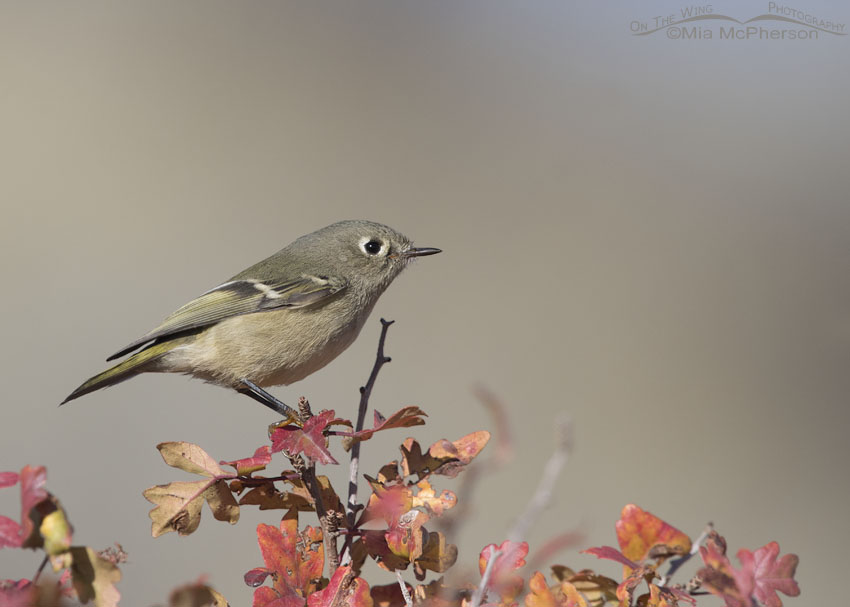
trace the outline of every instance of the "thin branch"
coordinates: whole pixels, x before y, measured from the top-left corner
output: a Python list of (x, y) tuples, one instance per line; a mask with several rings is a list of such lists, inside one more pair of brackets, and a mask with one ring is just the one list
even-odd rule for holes
[(397, 578), (405, 603), (405, 607), (412, 607), (413, 603), (405, 582), (400, 571), (397, 570), (396, 573)]
[[(384, 348), (386, 337), (389, 327), (395, 321), (388, 321), (382, 318), (380, 320), (382, 327), (378, 345), (376, 359), (366, 385), (360, 388), (360, 400), (355, 432), (363, 431), (370, 396), (378, 375), (383, 365), (392, 360), (384, 354)], [(357, 494), (361, 443), (358, 441), (352, 446), (349, 479), (348, 497), (346, 505), (346, 515), (349, 528), (354, 528), (357, 506)], [(350, 556), (348, 552), (351, 536), (347, 536), (343, 548), (343, 559), (346, 563)]]
[(49, 560), (49, 555), (45, 555), (33, 578), (32, 583), (37, 585), (40, 576), (43, 571)]
[(557, 480), (564, 466), (568, 460), (572, 445), (570, 421), (563, 414), (556, 419), (557, 429), (557, 436), (555, 450), (546, 464), (543, 473), (533, 496), (523, 512), (517, 519), (508, 537), (512, 542), (520, 542), (526, 539), (529, 530), (549, 503)]
[(338, 534), (338, 525), (335, 512), (326, 510), (321, 493), (321, 489), (318, 483), (315, 472), (315, 463), (307, 465), (300, 456), (290, 457), (290, 460), (313, 499), (316, 511), (322, 530), (322, 535), (325, 552), (328, 562), (330, 574), (339, 566), (339, 560), (337, 540)]
[(256, 477), (244, 475), (239, 475), (235, 478), (247, 487), (251, 487), (281, 481), (289, 481), (299, 479), (301, 479), (301, 475), (292, 473), (294, 474), (284, 474), (279, 476), (269, 477)]
[(321, 491), (315, 473), (315, 464), (310, 465), (305, 467), (300, 476), (307, 487), (315, 503), (317, 515), (321, 521), (327, 514), (321, 495)]
[(333, 572), (339, 567), (340, 561), (338, 551), (337, 537), (339, 536), (339, 525), (344, 516), (336, 511), (330, 510), (321, 520), (321, 524), (323, 532), (324, 545), (329, 565), (329, 571)]
[(490, 557), (488, 561), (480, 583), (473, 595), (470, 607), (480, 607), (482, 601), (486, 593), (486, 589), (488, 585), (494, 569), (495, 563), (502, 553), (493, 546), (490, 547)]

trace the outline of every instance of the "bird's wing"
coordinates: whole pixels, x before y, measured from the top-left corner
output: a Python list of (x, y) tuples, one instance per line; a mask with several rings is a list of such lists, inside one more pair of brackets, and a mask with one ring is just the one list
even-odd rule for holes
[(183, 306), (168, 317), (157, 327), (111, 356), (107, 360), (118, 358), (155, 339), (214, 324), (229, 317), (281, 308), (298, 308), (313, 305), (335, 295), (346, 288), (347, 284), (343, 279), (305, 275), (293, 280), (264, 282), (254, 279), (244, 279), (227, 282), (207, 292)]

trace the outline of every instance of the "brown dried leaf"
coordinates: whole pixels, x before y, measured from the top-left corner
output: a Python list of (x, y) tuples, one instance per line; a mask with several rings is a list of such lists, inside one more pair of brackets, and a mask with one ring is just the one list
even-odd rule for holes
[[(295, 507), (291, 500), (286, 499), (292, 494), (278, 492), (271, 483), (267, 483), (254, 487), (247, 492), (239, 500), (239, 505), (258, 505), (260, 510), (281, 509), (288, 509)], [(300, 510), (313, 510), (305, 500), (304, 507), (297, 508)]]
[(229, 604), (221, 594), (206, 584), (205, 585), (203, 578), (195, 582), (181, 586), (173, 590), (170, 595), (168, 607), (229, 607)]
[(152, 536), (157, 537), (171, 531), (177, 531), (179, 535), (188, 535), (196, 530), (200, 522), (200, 514), (203, 501), (207, 500), (215, 518), (219, 520), (225, 520), (233, 524), (239, 519), (238, 506), (225, 481), (211, 479), (191, 482), (173, 482), (166, 485), (159, 485), (148, 489), (143, 492), (144, 497), (156, 506), (148, 513), (152, 521)]
[(417, 579), (420, 580), (424, 579), (427, 570), (433, 571), (437, 573), (442, 573), (446, 571), (456, 562), (458, 552), (456, 546), (447, 542), (445, 536), (440, 532), (428, 532), (428, 536), (423, 549), (421, 557), (414, 562), (414, 572)]
[(180, 442), (168, 442), (160, 443), (157, 447), (166, 464), (194, 474), (210, 477), (222, 476), (226, 474), (214, 459), (199, 446), (191, 443), (179, 441)]
[(95, 607), (117, 607), (120, 595), (115, 585), (121, 578), (121, 573), (116, 565), (101, 557), (92, 549), (88, 547), (73, 547), (69, 549), (70, 562), (69, 566), (71, 573), (72, 583), (81, 603), (94, 602)]
[[(293, 487), (290, 491), (285, 492), (284, 500), (295, 508), (302, 511), (307, 510), (315, 510), (312, 496), (309, 490), (301, 479), (287, 479), (285, 482)], [(324, 475), (317, 475), (316, 479), (323, 504), (327, 510), (333, 510), (337, 512), (343, 512), (344, 508), (328, 477)]]
[(413, 438), (408, 438), (400, 447), (402, 453), (401, 472), (404, 477), (417, 474), (421, 480), (431, 474), (438, 474), (453, 478), (480, 453), (490, 438), (490, 434), (485, 431), (478, 431), (467, 435), (453, 442), (443, 439), (431, 445), (427, 453), (423, 454), (420, 445)]

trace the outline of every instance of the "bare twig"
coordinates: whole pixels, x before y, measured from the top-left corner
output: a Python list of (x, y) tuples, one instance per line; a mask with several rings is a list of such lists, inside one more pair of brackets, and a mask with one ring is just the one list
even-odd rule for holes
[(335, 512), (326, 510), (321, 494), (321, 490), (315, 474), (315, 464), (306, 465), (304, 461), (299, 455), (290, 460), (313, 499), (317, 516), (321, 525), (323, 542), (328, 561), (329, 573), (333, 573), (339, 565), (339, 560), (337, 540), (338, 536), (338, 525)]
[(543, 474), (532, 498), (529, 502), (524, 511), (517, 519), (508, 537), (512, 542), (520, 542), (525, 540), (529, 530), (549, 503), (557, 480), (568, 459), (572, 444), (570, 421), (563, 414), (556, 419), (557, 429), (557, 436), (555, 449), (544, 469)]
[(337, 538), (339, 535), (339, 524), (345, 516), (331, 509), (321, 521), (325, 551), (328, 559), (329, 571), (333, 573), (339, 566), (340, 562), (338, 550)]
[[(384, 348), (386, 337), (389, 327), (395, 321), (388, 321), (382, 318), (380, 320), (382, 327), (378, 345), (376, 359), (366, 385), (360, 388), (360, 398), (358, 415), (354, 432), (359, 432), (363, 430), (370, 396), (379, 372), (384, 365), (392, 360), (384, 354)], [(346, 515), (349, 528), (353, 528), (357, 509), (357, 494), (361, 443), (359, 441), (352, 444), (348, 496), (346, 507)], [(347, 562), (350, 556), (348, 552), (351, 536), (347, 536), (342, 550), (344, 562)]]
[(308, 466), (305, 466), (301, 474), (302, 479), (309, 491), (314, 501), (316, 508), (316, 513), (320, 520), (324, 518), (327, 514), (321, 495), (321, 491), (315, 473), (315, 463)]
[(490, 549), (490, 557), (484, 572), (480, 583), (473, 595), (470, 607), (480, 607), (482, 601), (485, 595), (488, 584), (492, 575), (496, 560), (501, 556), (501, 551), (497, 550), (494, 544)]
[(396, 573), (397, 578), (405, 603), (405, 607), (412, 607), (413, 605), (411, 597), (406, 584), (402, 576), (401, 572), (397, 570)]
[(695, 542), (692, 545), (692, 547), (689, 553), (671, 561), (670, 566), (667, 572), (662, 578), (660, 582), (662, 586), (666, 585), (679, 568), (683, 565), (698, 552), (702, 543), (714, 529), (713, 524), (709, 522)]
[(49, 555), (45, 555), (33, 578), (33, 584), (37, 583), (42, 572), (49, 561)]

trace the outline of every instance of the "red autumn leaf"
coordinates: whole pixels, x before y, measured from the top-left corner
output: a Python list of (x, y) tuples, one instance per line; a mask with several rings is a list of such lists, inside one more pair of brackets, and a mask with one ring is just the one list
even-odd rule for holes
[(244, 574), (243, 578), (247, 586), (256, 588), (262, 585), (267, 577), (273, 574), (273, 572), (265, 568), (259, 567), (250, 570)]
[(383, 417), (376, 409), (374, 412), (374, 423), (372, 428), (350, 433), (340, 433), (340, 435), (348, 437), (353, 442), (369, 440), (375, 432), (381, 431), (393, 428), (411, 427), (424, 424), (426, 422), (421, 418), (428, 415), (418, 407), (414, 406), (408, 406), (397, 411), (387, 418)]
[(30, 580), (24, 579), (19, 580), (0, 580), (0, 606), (5, 607), (30, 607), (38, 604), (38, 589)]
[(628, 504), (623, 508), (620, 520), (615, 524), (618, 540), (622, 553), (631, 560), (639, 562), (648, 557), (656, 558), (675, 555), (680, 556), (688, 553), (691, 548), (691, 541), (687, 535), (650, 513), (633, 504)]
[(14, 472), (0, 472), (0, 488), (8, 487), (14, 485), (18, 482), (19, 478), (18, 474)]
[(256, 589), (253, 596), (252, 607), (302, 607), (306, 604), (306, 600), (299, 596), (294, 596), (282, 597), (271, 587), (264, 586)]
[(264, 469), (271, 461), (271, 452), (269, 446), (262, 446), (257, 449), (253, 456), (231, 461), (222, 461), (218, 464), (231, 466), (236, 469), (236, 473), (241, 476), (249, 476), (254, 472)]
[(364, 474), (364, 477), (370, 485), (373, 492), (361, 517), (359, 524), (378, 518), (384, 519), (390, 525), (403, 515), (410, 511), (413, 506), (413, 498), (411, 489), (402, 484), (392, 484), (386, 485)]
[(354, 577), (350, 566), (340, 566), (333, 574), (327, 586), (324, 590), (311, 594), (308, 599), (308, 607), (331, 607), (339, 605), (345, 605), (349, 607), (373, 607), (373, 602), (370, 593), (369, 586), (362, 578)]
[[(321, 530), (309, 526), (299, 535), (297, 511), (291, 510), (283, 517), (279, 528), (270, 525), (260, 524), (257, 529), (258, 541), (266, 568), (254, 568), (246, 574), (245, 580), (250, 586), (264, 582), (263, 571), (274, 580), (272, 588), (278, 597), (306, 597), (317, 589), (318, 582), (321, 578), (324, 560), (324, 552), (321, 540)], [(258, 588), (255, 592), (255, 605), (257, 601), (257, 592), (261, 592), (259, 597), (272, 596), (263, 588)]]
[(771, 542), (754, 552), (744, 549), (738, 551), (737, 556), (742, 564), (742, 570), (753, 577), (754, 583), (753, 595), (766, 607), (782, 607), (782, 602), (776, 592), (778, 590), (789, 596), (798, 596), (800, 592), (797, 582), (793, 579), (799, 559), (796, 554), (786, 554), (777, 561), (780, 548), (777, 542)]
[(506, 539), (499, 547), (494, 544), (487, 545), (479, 554), (479, 572), (483, 576), (493, 553), (497, 554), (496, 559), (491, 569), (491, 575), (487, 587), (496, 591), (500, 596), (503, 602), (509, 603), (521, 592), (523, 585), (523, 578), (512, 573), (526, 564), (525, 558), (528, 553), (528, 546), (527, 542), (516, 543)]
[(640, 567), (638, 564), (629, 559), (618, 550), (612, 547), (606, 546), (595, 547), (580, 551), (583, 553), (590, 554), (602, 559), (606, 559), (613, 560), (631, 568), (636, 569)]
[(327, 448), (327, 439), (323, 433), (328, 424), (334, 417), (334, 410), (326, 410), (311, 417), (300, 427), (292, 424), (276, 428), (272, 433), (272, 452), (286, 451), (286, 453), (293, 456), (302, 453), (311, 461), (326, 464), (338, 464)]
[(0, 516), (0, 548), (9, 547), (20, 547), (22, 542), (21, 533), (21, 527), (16, 521), (4, 516)]

